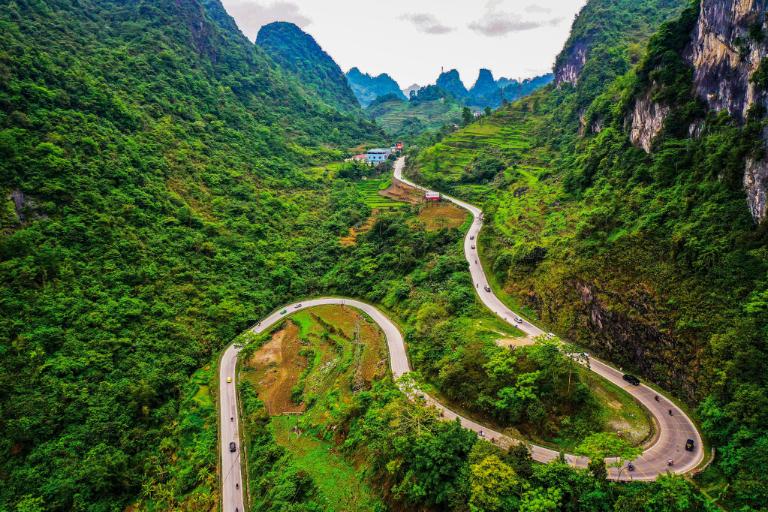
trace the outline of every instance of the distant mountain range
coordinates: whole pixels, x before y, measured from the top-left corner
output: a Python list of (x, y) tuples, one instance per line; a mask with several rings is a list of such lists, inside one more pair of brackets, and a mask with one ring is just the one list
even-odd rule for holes
[(394, 95), (404, 100), (407, 99), (400, 87), (394, 79), (385, 73), (374, 77), (366, 73), (362, 73), (356, 66), (347, 72), (346, 77), (349, 84), (360, 104), (363, 108), (367, 108), (372, 102), (378, 98), (389, 95)]
[[(551, 73), (522, 80), (503, 78), (495, 79), (492, 72), (487, 69), (481, 69), (477, 79), (471, 88), (467, 89), (457, 70), (452, 69), (440, 73), (434, 85), (452, 98), (465, 105), (482, 109), (486, 107), (497, 108), (505, 101), (513, 101), (528, 94), (552, 82), (554, 77)], [(437, 92), (430, 86), (421, 87), (416, 83), (402, 90), (395, 80), (385, 73), (374, 77), (363, 73), (357, 68), (352, 68), (347, 74), (347, 80), (363, 108), (368, 108), (376, 100), (386, 97), (387, 100), (398, 99), (405, 100), (417, 96), (434, 96)]]

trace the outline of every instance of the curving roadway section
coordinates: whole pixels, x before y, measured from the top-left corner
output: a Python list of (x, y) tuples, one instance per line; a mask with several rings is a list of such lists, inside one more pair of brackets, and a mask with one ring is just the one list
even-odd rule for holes
[[(631, 472), (625, 467), (609, 467), (609, 478), (616, 480), (652, 480), (668, 472), (680, 474), (691, 471), (700, 464), (704, 457), (702, 439), (692, 420), (672, 401), (644, 384), (633, 386), (624, 381), (622, 371), (591, 357), (588, 368), (614, 384), (624, 389), (641, 403), (652, 415), (656, 424), (657, 437), (633, 463), (636, 468)], [(219, 368), (219, 392), (222, 512), (243, 512), (245, 503), (241, 458), (238, 400), (236, 385), (237, 358), (241, 347), (233, 343), (223, 352)], [(395, 380), (411, 371), (402, 334), (397, 326), (374, 306), (354, 299), (335, 297), (324, 297), (292, 304), (274, 312), (252, 328), (252, 332), (261, 334), (293, 313), (304, 309), (322, 305), (338, 305), (352, 307), (365, 313), (382, 329), (387, 341), (391, 370)], [(492, 312), (511, 325), (534, 337), (546, 334), (541, 329), (520, 317), (505, 305), (490, 291), (485, 291), (488, 284), (476, 247), (476, 241), (482, 227), (482, 211), (471, 204), (443, 195), (445, 199), (469, 211), (474, 219), (464, 241), (464, 251), (469, 265), (473, 283), (481, 300)], [(412, 398), (418, 396), (437, 409), (445, 420), (459, 420), (463, 427), (475, 431), (484, 438), (504, 446), (520, 442), (462, 416), (420, 391), (410, 389), (404, 391)], [(529, 443), (533, 459), (539, 462), (548, 462), (560, 456), (559, 451)], [(404, 159), (400, 158), (395, 165), (394, 177), (408, 185), (424, 191), (429, 190), (403, 178)], [(586, 467), (588, 459), (565, 453), (566, 462), (576, 467)], [(694, 450), (684, 450), (687, 439), (694, 439)], [(230, 443), (235, 443), (234, 451), (230, 451)], [(674, 466), (668, 466), (669, 459), (674, 460)], [(610, 465), (614, 459), (605, 459)]]
[[(644, 384), (635, 387), (623, 380), (623, 372), (595, 358), (590, 358), (589, 369), (614, 384), (624, 389), (642, 404), (652, 415), (656, 425), (657, 435), (652, 444), (633, 462), (635, 470), (630, 472), (623, 468), (610, 468), (609, 477), (616, 479), (652, 480), (668, 471), (680, 474), (689, 472), (700, 464), (704, 457), (702, 438), (695, 425), (682, 409), (669, 399)], [(477, 249), (477, 242), (483, 223), (483, 212), (475, 206), (444, 194), (445, 199), (470, 212), (473, 217), (472, 224), (464, 240), (464, 253), (468, 262), (473, 283), (483, 304), (501, 319), (533, 337), (545, 334), (543, 330), (524, 319), (509, 308), (491, 291)], [(531, 444), (533, 458), (543, 463), (560, 456), (557, 451)], [(394, 175), (397, 180), (425, 192), (430, 190), (414, 183), (403, 177), (405, 158), (400, 158), (395, 162)], [(583, 468), (587, 463), (586, 458), (567, 455), (568, 462)], [(687, 439), (694, 440), (694, 448), (691, 452), (684, 449)], [(668, 466), (669, 459), (675, 461), (672, 467)]]

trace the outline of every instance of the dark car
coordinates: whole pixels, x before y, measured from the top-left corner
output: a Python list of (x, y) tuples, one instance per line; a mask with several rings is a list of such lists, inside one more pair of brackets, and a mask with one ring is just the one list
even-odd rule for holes
[(623, 377), (624, 380), (633, 385), (637, 386), (640, 384), (640, 380), (636, 376), (629, 374), (624, 374)]
[(234, 442), (230, 442), (229, 445), (229, 451), (232, 452), (236, 452), (236, 443)]
[(685, 450), (690, 452), (694, 450), (694, 446), (695, 444), (693, 439), (688, 439), (686, 442), (685, 446)]
[(486, 285), (484, 288), (485, 291), (490, 293), (491, 292), (491, 288), (490, 287)]

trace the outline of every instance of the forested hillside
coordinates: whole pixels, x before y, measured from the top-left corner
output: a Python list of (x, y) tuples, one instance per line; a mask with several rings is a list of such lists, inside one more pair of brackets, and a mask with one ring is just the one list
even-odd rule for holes
[(343, 156), (343, 149), (379, 135), (372, 124), (327, 107), (239, 33), (218, 0), (162, 0), (142, 3), (111, 0), (17, 0), (0, 4), (0, 183), (2, 194), (0, 249), (0, 510), (122, 510), (137, 499), (160, 509), (212, 509), (217, 488), (215, 423), (208, 390), (210, 373), (191, 374), (212, 362), (219, 349), (247, 324), (284, 300), (318, 290), (317, 277), (335, 260), (336, 236), (355, 220), (334, 212), (324, 177), (301, 170)]
[(275, 22), (264, 26), (259, 31), (256, 42), (272, 59), (285, 69), (296, 75), (304, 87), (315, 92), (327, 104), (342, 111), (358, 111), (360, 106), (348, 83), (344, 74), (336, 63), (317, 43), (311, 36), (292, 23), (282, 22)]
[[(768, 337), (768, 231), (756, 211), (761, 185), (746, 178), (764, 162), (765, 95), (759, 67), (744, 79), (739, 61), (763, 54), (766, 29), (764, 3), (706, 0), (692, 3), (678, 16), (679, 2), (632, 2), (637, 8), (632, 17), (623, 2), (590, 2), (575, 22), (573, 34), (555, 69), (559, 87), (546, 89), (423, 150), (413, 161), (413, 172), (425, 181), (483, 203), (488, 226), (481, 243), (487, 263), (508, 296), (557, 331), (687, 398), (717, 450), (715, 462), (697, 481), (722, 503), (740, 510), (763, 510), (768, 499), (762, 465), (767, 456), (765, 342)], [(726, 94), (733, 103), (754, 98), (744, 117), (717, 104), (713, 90), (739, 90), (750, 81), (749, 95)], [(672, 17), (645, 46), (638, 46), (634, 36), (663, 19), (661, 7)], [(744, 52), (723, 51), (725, 34), (744, 47)]]

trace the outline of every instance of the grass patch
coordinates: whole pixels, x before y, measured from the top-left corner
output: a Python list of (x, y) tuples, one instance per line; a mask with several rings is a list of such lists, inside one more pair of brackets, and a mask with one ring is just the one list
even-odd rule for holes
[(391, 178), (377, 178), (375, 179), (368, 179), (359, 181), (356, 185), (358, 190), (362, 195), (366, 205), (373, 209), (401, 208), (408, 205), (403, 203), (390, 199), (381, 195), (380, 192), (388, 188), (391, 183)]
[(298, 424), (298, 418), (293, 416), (272, 417), (271, 424), (276, 441), (292, 455), (296, 466), (310, 475), (320, 492), (320, 500), (324, 511), (377, 511), (382, 509), (382, 502), (373, 492), (368, 484), (360, 478), (360, 470), (335, 452), (331, 443), (317, 439), (306, 433), (298, 434), (294, 429)]

